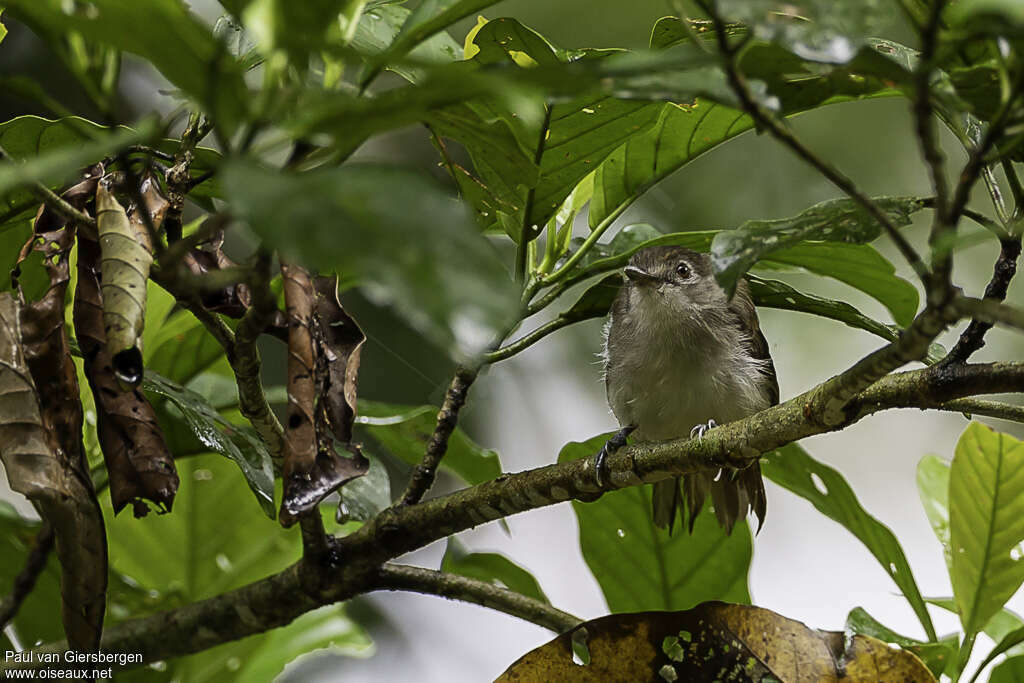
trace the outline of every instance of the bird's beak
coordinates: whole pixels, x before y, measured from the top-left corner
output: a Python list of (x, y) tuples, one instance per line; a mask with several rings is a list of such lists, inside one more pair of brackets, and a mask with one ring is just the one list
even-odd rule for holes
[(635, 266), (627, 266), (624, 270), (625, 275), (633, 282), (639, 285), (650, 285), (658, 282), (661, 279)]

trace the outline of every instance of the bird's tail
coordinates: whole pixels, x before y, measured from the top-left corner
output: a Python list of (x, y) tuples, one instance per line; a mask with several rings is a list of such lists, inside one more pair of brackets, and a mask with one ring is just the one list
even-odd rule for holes
[(766, 498), (760, 466), (757, 462), (742, 470), (723, 470), (719, 473), (707, 473), (703, 472), (686, 475), (680, 479), (670, 479), (657, 482), (653, 485), (652, 506), (653, 520), (656, 526), (672, 531), (678, 512), (685, 500), (690, 533), (707, 497), (711, 498), (717, 520), (729, 535), (737, 521), (746, 517), (749, 511), (753, 511), (758, 520), (758, 532), (763, 524), (766, 510)]

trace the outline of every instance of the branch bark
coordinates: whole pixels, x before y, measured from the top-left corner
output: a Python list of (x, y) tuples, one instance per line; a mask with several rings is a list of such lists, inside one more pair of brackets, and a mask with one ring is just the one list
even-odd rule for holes
[[(123, 622), (106, 629), (101, 649), (106, 652), (139, 652), (147, 662), (196, 652), (222, 643), (278, 627), (315, 608), (381, 587), (380, 565), (407, 552), (466, 529), (518, 513), (570, 500), (594, 501), (605, 491), (596, 484), (592, 460), (586, 458), (509, 475), (419, 504), (389, 508), (352, 535), (336, 541), (335, 554), (343, 562), (313, 566), (301, 560), (280, 573), (216, 597), (148, 617)], [(1024, 361), (984, 364), (960, 364), (909, 371), (888, 376), (855, 395), (842, 409), (842, 420), (828, 422), (817, 413), (812, 399), (820, 387), (747, 418), (713, 429), (700, 441), (683, 440), (627, 446), (608, 458), (608, 488), (622, 488), (727, 466), (743, 467), (762, 453), (809, 436), (843, 429), (874, 413), (895, 408), (931, 408), (960, 411), (968, 406), (957, 400), (980, 394), (1024, 392)], [(66, 645), (57, 642), (38, 651), (62, 651)], [(320, 572), (320, 581), (309, 581), (309, 572)]]

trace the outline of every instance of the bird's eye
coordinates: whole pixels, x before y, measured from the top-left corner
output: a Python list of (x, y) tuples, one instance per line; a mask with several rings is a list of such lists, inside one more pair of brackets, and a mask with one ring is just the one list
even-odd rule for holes
[(691, 274), (691, 270), (688, 264), (684, 262), (680, 262), (676, 267), (675, 272), (682, 278), (687, 279)]

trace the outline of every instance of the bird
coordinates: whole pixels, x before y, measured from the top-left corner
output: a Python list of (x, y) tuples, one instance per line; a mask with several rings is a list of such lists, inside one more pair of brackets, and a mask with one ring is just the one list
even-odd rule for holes
[[(746, 281), (740, 280), (732, 297), (715, 280), (709, 255), (678, 246), (651, 246), (635, 252), (624, 269), (624, 283), (613, 303), (605, 329), (604, 366), (607, 401), (621, 428), (597, 457), (599, 477), (604, 456), (625, 444), (630, 432), (637, 441), (664, 441), (688, 436), (699, 439), (716, 425), (744, 418), (779, 402), (779, 387), (774, 366)], [(731, 468), (690, 474), (653, 483), (652, 514), (655, 525), (671, 532), (679, 510), (685, 502), (690, 533), (707, 497), (711, 498), (717, 520), (727, 533), (752, 510), (757, 517), (759, 531), (766, 513), (766, 497), (759, 464), (755, 462), (740, 471)]]

